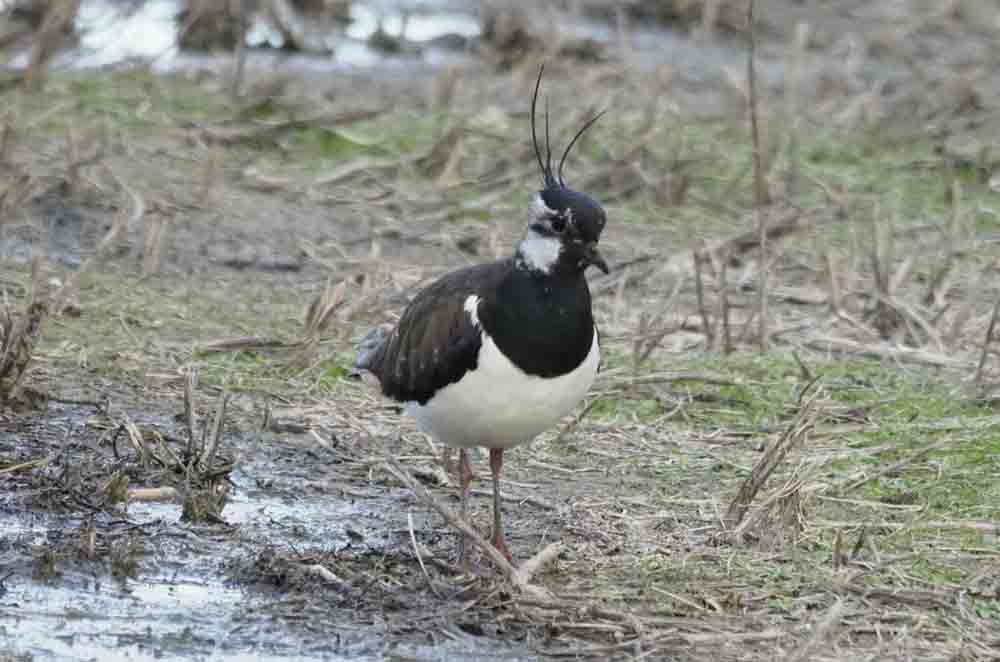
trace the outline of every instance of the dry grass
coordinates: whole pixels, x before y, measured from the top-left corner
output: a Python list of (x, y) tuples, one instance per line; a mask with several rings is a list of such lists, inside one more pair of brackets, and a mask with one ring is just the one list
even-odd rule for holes
[(20, 315), (15, 317), (8, 307), (3, 313), (3, 318), (0, 324), (0, 402), (8, 405), (18, 400), (19, 386), (33, 357), (34, 350), (42, 331), (42, 325), (49, 313), (50, 305), (48, 287), (39, 259), (32, 262), (30, 298), (25, 309)]
[[(54, 76), (42, 96), (20, 96), (10, 107), (64, 109), (14, 126), (3, 166), (17, 173), (1, 204), (6, 228), (34, 227), (33, 204), (49, 195), (112, 221), (82, 247), (89, 266), (64, 278), (74, 291), (40, 335), (33, 366), (17, 375), (57, 399), (105, 399), (95, 374), (123, 388), (122, 405), (183, 409), (177, 438), (159, 437), (117, 411), (102, 410), (110, 456), (67, 474), (66, 446), (5, 459), (0, 476), (15, 488), (34, 485), (64, 508), (96, 511), (129, 499), (184, 499), (191, 519), (219, 518), (232, 465), (222, 423), (265, 432), (324, 454), (316, 475), (361, 500), (375, 486), (397, 496), (407, 545), (376, 564), (327, 550), (260, 555), (253, 576), (294, 590), (320, 590), (375, 610), (377, 600), (419, 594), (432, 619), (452, 620), (456, 600), (481, 623), (503, 624), (499, 636), (522, 637), (546, 655), (579, 659), (993, 659), (997, 657), (996, 506), (995, 302), (992, 194), (973, 165), (941, 149), (925, 123), (989, 122), (989, 113), (970, 106), (945, 111), (930, 101), (941, 79), (900, 75), (893, 96), (835, 66), (803, 79), (789, 122), (769, 85), (759, 85), (757, 146), (747, 136), (748, 83), (734, 73), (716, 92), (740, 95), (732, 113), (688, 112), (689, 89), (663, 71), (645, 74), (613, 61), (597, 65), (549, 63), (558, 134), (592, 111), (564, 101), (583, 88), (594, 92), (587, 105), (615, 109), (569, 164), (570, 182), (607, 201), (611, 219), (605, 240), (614, 268), (591, 282), (605, 346), (605, 368), (582, 412), (513, 457), (503, 489), (515, 551), (546, 564), (462, 584), (450, 564), (448, 526), (420, 530), (403, 513), (412, 489), (448, 509), (436, 452), (392, 406), (346, 375), (354, 340), (398, 312), (415, 289), (448, 268), (505, 254), (517, 239), (534, 178), (523, 103), (541, 55), (531, 51), (500, 76), (448, 72), (421, 94), (394, 91), (413, 106), (392, 110), (388, 92), (317, 99), (286, 92), (255, 100), (250, 79), (236, 107), (223, 80), (213, 87), (134, 72), (113, 80)], [(10, 266), (0, 274), (9, 297), (30, 311), (30, 274)], [(96, 135), (103, 148), (86, 150), (66, 136)], [(705, 3), (705, 14), (715, 26), (728, 3)], [(122, 543), (123, 573), (137, 550)], [(801, 34), (789, 51), (808, 51)], [(111, 116), (117, 130), (96, 131)], [(215, 405), (199, 415), (198, 398)]]

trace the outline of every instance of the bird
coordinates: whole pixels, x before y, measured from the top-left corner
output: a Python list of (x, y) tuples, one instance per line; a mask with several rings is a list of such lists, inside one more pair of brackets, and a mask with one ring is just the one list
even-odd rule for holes
[[(377, 326), (359, 342), (354, 374), (373, 374), (386, 397), (399, 402), (422, 431), (446, 447), (459, 449), (458, 477), (461, 518), (466, 519), (472, 472), (468, 451), (476, 446), (489, 449), (493, 499), (492, 545), (512, 563), (513, 558), (504, 534), (499, 483), (505, 451), (529, 442), (555, 425), (582, 401), (595, 379), (600, 365), (600, 343), (585, 272), (591, 265), (609, 274), (609, 266), (597, 248), (608, 216), (596, 198), (568, 187), (562, 174), (566, 159), (579, 138), (604, 114), (600, 112), (585, 122), (568, 144), (557, 167), (553, 168), (547, 103), (545, 111), (545, 160), (539, 146), (536, 124), (536, 108), (545, 65), (540, 67), (531, 102), (531, 137), (543, 184), (529, 204), (526, 230), (510, 257), (451, 271), (417, 293), (394, 325)], [(464, 534), (458, 542), (458, 561), (468, 568)]]

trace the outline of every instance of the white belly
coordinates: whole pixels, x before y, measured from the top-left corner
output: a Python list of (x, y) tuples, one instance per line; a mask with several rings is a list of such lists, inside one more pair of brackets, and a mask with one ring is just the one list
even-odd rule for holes
[(441, 443), (455, 447), (509, 448), (528, 442), (540, 433), (552, 427), (581, 401), (592, 384), (597, 373), (600, 357), (598, 335), (595, 329), (591, 347), (584, 361), (572, 372), (553, 378), (544, 378), (526, 374), (503, 355), (490, 338), (483, 337), (477, 368), (465, 374), (462, 379), (441, 389), (424, 406), (414, 402), (407, 403), (407, 412), (415, 418), (420, 428)]

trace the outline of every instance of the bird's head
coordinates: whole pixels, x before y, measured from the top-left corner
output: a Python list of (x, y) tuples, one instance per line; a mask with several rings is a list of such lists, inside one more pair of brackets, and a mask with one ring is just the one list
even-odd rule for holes
[(557, 169), (553, 170), (551, 149), (549, 143), (549, 125), (547, 108), (545, 115), (545, 136), (546, 156), (544, 160), (538, 143), (535, 122), (537, 100), (543, 69), (540, 68), (531, 105), (531, 124), (533, 144), (545, 187), (537, 193), (530, 207), (528, 228), (518, 247), (517, 258), (520, 265), (540, 273), (581, 273), (592, 264), (608, 274), (608, 266), (598, 250), (597, 245), (606, 222), (606, 214), (600, 203), (588, 195), (568, 187), (562, 175), (563, 166), (570, 151), (579, 138), (604, 113), (599, 113), (585, 123), (569, 143), (560, 161)]

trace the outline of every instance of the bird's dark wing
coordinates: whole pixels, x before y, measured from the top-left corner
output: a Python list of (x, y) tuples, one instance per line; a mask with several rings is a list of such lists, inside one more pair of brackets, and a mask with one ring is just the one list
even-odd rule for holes
[(476, 368), (478, 353), (481, 346), (481, 333), (465, 307), (470, 294), (480, 297), (480, 307), (492, 305), (489, 294), (514, 266), (511, 259), (461, 269), (449, 273), (420, 292), (407, 307), (397, 325), (391, 332), (375, 330), (362, 341), (356, 367), (374, 374), (381, 384), (383, 393), (399, 402), (416, 401), (423, 404), (440, 388), (460, 380), (465, 373)]

